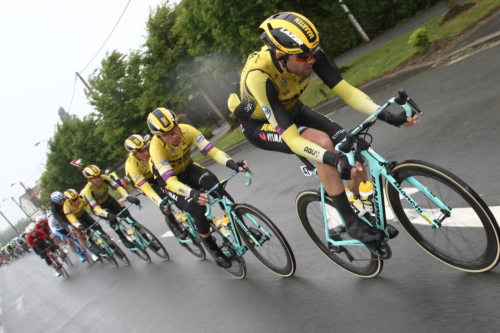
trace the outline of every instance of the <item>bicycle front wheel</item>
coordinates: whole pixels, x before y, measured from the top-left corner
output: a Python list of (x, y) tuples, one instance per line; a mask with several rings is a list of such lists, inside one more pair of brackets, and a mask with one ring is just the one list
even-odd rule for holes
[[(320, 198), (317, 191), (310, 190), (299, 193), (296, 199), (296, 206), (298, 217), (306, 232), (317, 247), (331, 260), (343, 269), (354, 275), (365, 278), (372, 278), (377, 276), (383, 270), (383, 261), (378, 259), (366, 246), (335, 246), (326, 239), (322, 207)], [(351, 240), (344, 228), (342, 220), (331, 199), (325, 196), (325, 202), (328, 226), (330, 233), (330, 238), (336, 241), (347, 240)]]
[(61, 274), (64, 278), (69, 278), (69, 275), (63, 266), (61, 265), (58, 269)]
[(151, 259), (147, 251), (146, 252), (147, 247), (143, 245), (139, 235), (138, 230), (133, 227), (130, 224), (125, 226), (123, 220), (121, 224), (121, 229), (127, 239), (135, 245), (135, 248), (128, 249), (130, 250), (141, 259), (147, 263), (151, 262)]
[(246, 270), (245, 261), (242, 256), (238, 255), (236, 250), (233, 246), (213, 224), (211, 224), (211, 236), (222, 251), (231, 261), (232, 266), (229, 268), (221, 268), (227, 272), (228, 274), (237, 279), (241, 279), (245, 278), (246, 274)]
[(290, 277), (295, 273), (296, 265), (294, 254), (287, 241), (280, 231), (270, 219), (260, 211), (252, 206), (244, 204), (239, 204), (234, 207), (234, 211), (252, 235), (260, 244), (258, 247), (254, 242), (238, 223), (235, 224), (239, 235), (249, 249), (263, 265), (276, 274), (283, 277)]
[[(167, 224), (173, 235), (174, 233), (174, 229), (171, 223), (179, 223), (179, 227), (183, 230), (188, 233), (189, 241), (187, 242), (179, 242), (182, 247), (183, 247), (196, 257), (202, 260), (206, 258), (205, 252), (199, 240), (199, 236), (192, 235), (192, 232), (196, 233), (196, 230), (189, 230), (182, 224), (177, 221), (172, 222), (165, 216), (165, 220)], [(175, 217), (172, 213), (172, 215), (175, 220)]]
[[(428, 216), (436, 220), (440, 217), (444, 218), (439, 228), (433, 229), (429, 223), (408, 203), (390, 183), (386, 181), (386, 192), (392, 211), (410, 237), (425, 251), (433, 257), (445, 264), (462, 271), (474, 273), (489, 271), (497, 265), (500, 257), (499, 227), (492, 213), (480, 197), (465, 183), (447, 170), (426, 162), (418, 161), (407, 161), (395, 166), (392, 170), (395, 179)], [(445, 217), (441, 209), (423, 193), (409, 182), (415, 180), (426, 188), (452, 211), (449, 217)]]
[(157, 238), (154, 234), (150, 232), (147, 228), (142, 225), (138, 223), (135, 223), (135, 228), (138, 230), (139, 234), (141, 230), (146, 234), (141, 236), (146, 236), (149, 240), (149, 244), (148, 248), (152, 251), (157, 255), (165, 260), (169, 260), (169, 256), (167, 251), (163, 245)]

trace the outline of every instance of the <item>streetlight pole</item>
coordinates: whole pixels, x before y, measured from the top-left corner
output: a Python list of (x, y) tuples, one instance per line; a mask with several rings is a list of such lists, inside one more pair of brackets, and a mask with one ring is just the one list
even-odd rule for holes
[[(20, 205), (21, 204), (17, 203), (13, 197), (10, 197), (10, 200), (11, 198), (13, 202), (14, 200), (14, 202), (23, 212), (31, 221), (31, 218), (26, 212)], [(3, 202), (5, 202), (8, 198), (6, 199), (4, 199)]]
[(38, 142), (37, 141), (34, 145), (35, 147), (39, 145), (41, 143), (48, 140), (49, 139), (46, 139), (42, 140)]
[(29, 193), (28, 190), (24, 184), (20, 181), (16, 182), (15, 182), (10, 185), (11, 187), (18, 183), (21, 184), (21, 185), (24, 189), (26, 192), (27, 193)]
[(6, 217), (3, 213), (3, 212), (0, 211), (0, 215), (2, 215), (2, 216), (15, 231), (17, 234), (21, 234), (20, 233), (14, 226)]
[(371, 40), (370, 39), (366, 34), (356, 19), (352, 14), (348, 8), (343, 2), (343, 0), (339, 0), (339, 3), (341, 7), (348, 15), (348, 17), (351, 22), (357, 31), (365, 42), (369, 42)]

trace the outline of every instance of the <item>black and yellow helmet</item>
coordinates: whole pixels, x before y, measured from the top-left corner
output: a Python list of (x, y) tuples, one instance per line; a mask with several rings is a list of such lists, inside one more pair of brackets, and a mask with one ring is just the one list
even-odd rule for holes
[(314, 54), (320, 49), (319, 40), (320, 40), (318, 32), (314, 25), (305, 17), (299, 14), (291, 12), (284, 12), (273, 15), (264, 21), (260, 26), (265, 31), (260, 37), (266, 45), (285, 54), (295, 55), (299, 54), (305, 56)]
[(164, 108), (158, 108), (151, 112), (150, 112), (147, 118), (147, 124), (151, 132), (155, 135), (161, 135), (173, 129), (177, 124), (177, 117), (174, 112), (168, 109)]
[(82, 172), (85, 177), (89, 179), (96, 177), (100, 175), (101, 175), (101, 171), (98, 167), (94, 165), (89, 165), (91, 166), (87, 166)]
[(142, 136), (137, 134), (133, 134), (126, 139), (124, 145), (126, 150), (131, 153), (136, 153), (142, 149), (148, 147), (149, 143), (150, 142), (146, 142)]
[(71, 201), (76, 199), (80, 196), (79, 195), (74, 189), (69, 189), (64, 192), (64, 198), (67, 200)]

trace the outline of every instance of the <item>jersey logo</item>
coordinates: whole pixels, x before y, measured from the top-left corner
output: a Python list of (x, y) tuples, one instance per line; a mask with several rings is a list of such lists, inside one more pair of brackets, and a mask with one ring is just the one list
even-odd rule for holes
[(286, 89), (287, 83), (288, 82), (284, 79), (283, 78), (281, 82), (284, 89), (285, 87)]
[(136, 181), (137, 180), (142, 176), (139, 174), (137, 174), (135, 177)]
[(266, 136), (265, 133), (260, 133), (259, 136), (261, 140), (265, 141), (266, 140)]
[(141, 165), (142, 170), (143, 169), (146, 169), (146, 166), (145, 165)]
[(167, 160), (163, 160), (162, 162), (161, 160), (161, 165), (164, 165), (165, 166), (169, 164), (169, 161)]
[(196, 139), (196, 142), (201, 143), (204, 139), (203, 135), (199, 135)]
[(262, 109), (265, 115), (268, 120), (271, 118), (271, 111), (266, 106), (262, 106)]

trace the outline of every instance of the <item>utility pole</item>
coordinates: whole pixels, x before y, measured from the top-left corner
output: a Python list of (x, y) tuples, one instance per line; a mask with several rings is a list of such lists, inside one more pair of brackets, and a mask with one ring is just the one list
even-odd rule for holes
[(93, 90), (92, 89), (88, 84), (78, 72), (76, 72), (77, 77), (79, 78), (90, 92), (93, 93)]
[(14, 226), (6, 217), (3, 213), (3, 212), (0, 211), (0, 215), (2, 215), (2, 216), (15, 231), (17, 234), (21, 234), (20, 233)]
[(23, 212), (31, 221), (31, 218), (24, 210), (20, 205), (20, 204), (17, 203), (13, 197), (11, 197), (12, 201), (14, 201), (14, 202)]
[(341, 7), (348, 15), (348, 17), (351, 22), (354, 26), (355, 28), (361, 36), (362, 38), (365, 42), (369, 42), (370, 40), (369, 38), (363, 30), (355, 18), (350, 12), (348, 8), (343, 2), (343, 0), (339, 0), (339, 3)]

